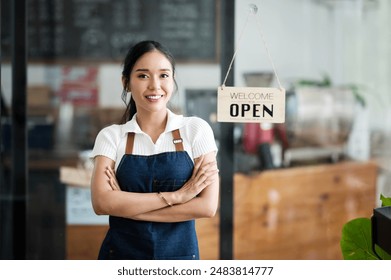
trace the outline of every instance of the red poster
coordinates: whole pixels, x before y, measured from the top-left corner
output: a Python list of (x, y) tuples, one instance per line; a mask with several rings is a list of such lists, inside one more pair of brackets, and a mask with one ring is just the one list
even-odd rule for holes
[(69, 102), (74, 105), (77, 106), (81, 105), (94, 106), (98, 105), (98, 87), (97, 80), (98, 68), (94, 67), (83, 67), (79, 66), (75, 67), (68, 66), (62, 68), (62, 83), (59, 90), (58, 94), (62, 102)]

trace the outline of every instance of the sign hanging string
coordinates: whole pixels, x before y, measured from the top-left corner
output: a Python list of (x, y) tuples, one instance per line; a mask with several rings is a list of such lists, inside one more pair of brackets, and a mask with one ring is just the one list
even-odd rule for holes
[(250, 9), (243, 28), (239, 36), (237, 46), (235, 50), (228, 69), (222, 85), (222, 87), (225, 87), (225, 84), (232, 67), (232, 65), (241, 46), (242, 41), (242, 37), (247, 26), (250, 16), (254, 16), (255, 17), (258, 30), (264, 46), (268, 55), (269, 60), (272, 66), (273, 70), (275, 76), (280, 89), (282, 89), (283, 88), (281, 84), (272, 58), (266, 43), (266, 41), (263, 34), (260, 22), (258, 18), (256, 15), (258, 11), (258, 7), (254, 4), (250, 4)]

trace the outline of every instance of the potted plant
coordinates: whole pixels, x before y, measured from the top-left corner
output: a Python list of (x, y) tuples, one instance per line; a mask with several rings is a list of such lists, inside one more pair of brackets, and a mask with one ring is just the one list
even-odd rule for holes
[[(342, 236), (340, 241), (340, 245), (342, 252), (344, 260), (377, 260), (375, 259), (391, 260), (391, 255), (384, 251), (383, 249), (376, 245), (372, 246), (372, 226), (370, 218), (356, 218), (346, 223), (343, 228), (342, 232)], [(382, 195), (381, 194), (380, 199), (382, 202), (382, 207), (391, 206), (391, 197), (387, 198)], [(391, 239), (391, 233), (390, 236)]]

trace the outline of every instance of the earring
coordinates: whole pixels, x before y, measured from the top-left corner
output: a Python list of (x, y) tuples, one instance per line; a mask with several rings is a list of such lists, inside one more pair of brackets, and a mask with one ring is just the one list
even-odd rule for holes
[(132, 93), (126, 89), (124, 88), (122, 91), (121, 95), (121, 99), (125, 101), (126, 101), (127, 97), (128, 99), (128, 94), (131, 95)]
[(121, 98), (125, 103), (125, 105), (128, 101), (128, 95), (130, 99), (131, 97), (131, 91), (128, 91), (128, 89), (124, 88), (121, 94)]
[(124, 88), (121, 95), (121, 99), (124, 100), (126, 100), (127, 92), (126, 88), (125, 90)]

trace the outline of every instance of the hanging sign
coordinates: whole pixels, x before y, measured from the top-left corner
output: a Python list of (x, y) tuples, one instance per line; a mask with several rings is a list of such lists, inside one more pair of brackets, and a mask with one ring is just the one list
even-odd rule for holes
[(217, 101), (218, 105), (217, 112), (217, 118), (219, 122), (230, 122), (253, 123), (267, 122), (272, 123), (281, 123), (285, 122), (285, 88), (255, 87), (232, 87), (220, 86), (218, 89)]
[[(285, 122), (285, 89), (282, 87), (276, 71), (275, 67), (263, 36), (260, 23), (256, 20), (259, 31), (270, 61), (279, 86), (279, 88), (263, 87), (226, 87), (225, 83), (239, 48), (235, 50), (224, 80), (222, 85), (218, 88), (217, 101), (217, 121), (222, 122), (260, 123), (262, 122), (275, 123), (281, 123)], [(258, 10), (257, 6), (253, 4), (250, 4), (249, 15), (247, 18), (246, 23), (241, 33), (242, 34), (246, 27), (248, 20), (251, 15), (255, 16)], [(240, 34), (238, 46), (240, 46), (240, 40), (242, 36)]]

